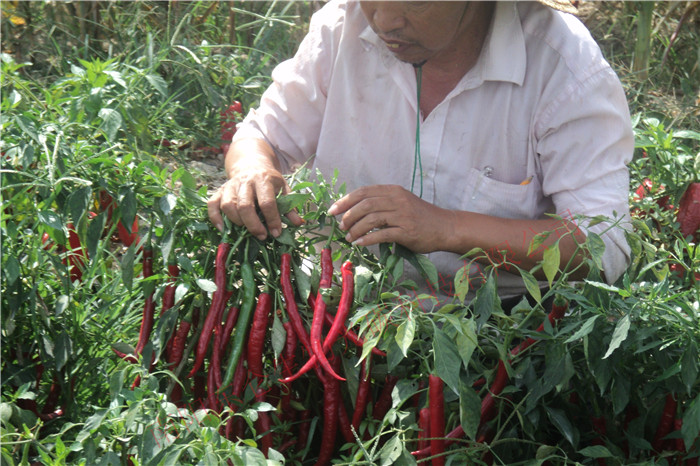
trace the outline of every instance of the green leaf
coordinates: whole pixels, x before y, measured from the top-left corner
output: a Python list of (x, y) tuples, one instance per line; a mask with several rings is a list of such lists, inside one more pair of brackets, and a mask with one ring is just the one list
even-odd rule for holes
[(133, 284), (133, 279), (134, 269), (133, 271), (135, 253), (136, 249), (133, 243), (127, 250), (123, 256), (122, 255), (121, 265), (122, 281), (127, 290), (131, 291)]
[(470, 319), (461, 321), (461, 332), (458, 332), (455, 338), (456, 346), (464, 367), (468, 367), (470, 361), (474, 351), (478, 345), (476, 330), (476, 323), (471, 317)]
[(693, 139), (696, 140), (700, 141), (700, 132), (698, 132), (690, 130), (679, 130), (681, 131), (674, 132), (672, 136), (675, 138)]
[(605, 447), (601, 445), (592, 445), (594, 446), (589, 446), (582, 449), (577, 452), (584, 456), (591, 458), (604, 458), (613, 457), (612, 453)]
[(287, 336), (284, 327), (276, 313), (273, 319), (273, 323), (271, 331), (271, 339), (273, 350), (275, 355), (281, 355), (285, 346)]
[(87, 210), (88, 205), (92, 194), (92, 189), (88, 187), (82, 187), (73, 191), (69, 196), (67, 200), (67, 204), (72, 221), (77, 225), (80, 220)]
[(630, 320), (629, 315), (625, 315), (622, 319), (620, 319), (616, 325), (612, 338), (607, 351), (603, 358), (604, 359), (608, 358), (622, 343), (627, 338), (630, 325)]
[(88, 224), (86, 243), (88, 256), (94, 261), (97, 255), (97, 249), (104, 230), (106, 219), (106, 212), (102, 212)]
[(563, 410), (549, 407), (545, 407), (547, 414), (554, 425), (564, 437), (572, 446), (575, 445), (575, 429)]
[(59, 216), (55, 212), (48, 210), (44, 210), (46, 211), (41, 211), (37, 214), (40, 222), (41, 222), (54, 229), (60, 230), (63, 228), (63, 224)]
[(470, 384), (460, 383), (459, 387), (460, 411), (460, 423), (467, 437), (472, 440), (475, 439), (480, 422), (481, 408), (481, 400), (476, 392)]
[(60, 333), (55, 343), (54, 352), (55, 361), (57, 370), (60, 371), (64, 366), (71, 356), (72, 352), (72, 341), (69, 335), (65, 331)]
[(520, 270), (520, 273), (525, 285), (528, 292), (537, 302), (541, 302), (541, 292), (539, 283), (534, 276), (529, 272), (525, 270)]
[(543, 262), (542, 267), (550, 287), (559, 270), (560, 262), (560, 252), (558, 243), (557, 243), (545, 249), (543, 255)]
[(481, 328), (482, 325), (488, 321), (496, 307), (497, 296), (495, 279), (493, 274), (490, 274), (485, 283), (476, 291), (476, 295), (473, 304), (475, 313), (477, 317), (477, 328)]
[(131, 188), (127, 186), (125, 186), (119, 189), (119, 204), (122, 223), (129, 233), (132, 233), (131, 228), (133, 224), (137, 209), (137, 203), (135, 194)]
[(603, 241), (600, 236), (595, 233), (589, 231), (587, 232), (586, 243), (587, 248), (595, 265), (598, 269), (602, 269), (602, 257), (605, 250), (605, 245)]
[(380, 452), (381, 464), (386, 465), (395, 464), (396, 460), (400, 457), (403, 447), (400, 436), (397, 434), (393, 436), (385, 443)]
[(16, 282), (19, 277), (20, 273), (20, 264), (17, 258), (13, 256), (4, 255), (6, 259), (2, 271), (6, 278), (8, 286), (12, 286)]
[(690, 404), (687, 408), (683, 416), (683, 420), (681, 430), (681, 434), (684, 440), (686, 446), (691, 446), (700, 434), (700, 394), (698, 394), (694, 400)]
[(433, 345), (433, 350), (435, 374), (445, 381), (445, 382), (455, 393), (459, 393), (459, 370), (461, 366), (461, 360), (455, 344), (442, 330), (434, 326)]
[(402, 322), (397, 329), (395, 337), (395, 340), (404, 357), (408, 357), (408, 350), (414, 339), (416, 322), (411, 313), (409, 313), (407, 319)]
[(217, 285), (212, 281), (208, 279), (199, 278), (195, 280), (195, 281), (199, 287), (199, 288), (208, 293), (212, 293), (216, 291), (217, 289)]
[(470, 266), (466, 265), (458, 270), (455, 276), (454, 282), (455, 284), (455, 295), (462, 303), (465, 301), (466, 297), (470, 290), (470, 278), (469, 274)]
[(689, 345), (682, 358), (681, 378), (687, 389), (689, 394), (692, 392), (692, 388), (698, 376), (698, 367), (700, 359), (698, 355), (697, 345), (694, 342)]
[(149, 74), (144, 77), (163, 97), (167, 97), (168, 94), (167, 83), (160, 75), (154, 74)]
[(596, 315), (591, 317), (585, 321), (581, 327), (572, 335), (564, 341), (565, 344), (573, 342), (582, 338), (590, 333), (593, 329), (596, 321), (600, 315)]
[(111, 142), (115, 142), (119, 129), (121, 129), (123, 122), (121, 114), (116, 110), (109, 108), (102, 108), (97, 115), (102, 119), (102, 123), (100, 129), (104, 131), (108, 140)]

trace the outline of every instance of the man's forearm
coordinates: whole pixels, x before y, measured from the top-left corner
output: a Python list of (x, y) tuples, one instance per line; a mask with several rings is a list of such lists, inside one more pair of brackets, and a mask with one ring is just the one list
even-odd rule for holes
[[(579, 246), (586, 241), (586, 235), (573, 221), (554, 218), (533, 220), (515, 219), (506, 219), (475, 213), (454, 211), (449, 225), (450, 234), (446, 243), (437, 248), (462, 255), (475, 248), (481, 248), (490, 259), (484, 258), (483, 262), (499, 263), (506, 261), (526, 270), (530, 270), (541, 261), (545, 250), (557, 242), (560, 253), (560, 270), (568, 266), (568, 270), (577, 269), (572, 278), (579, 279), (586, 277), (587, 270), (580, 266), (585, 256), (584, 250)], [(549, 234), (537, 247), (531, 248), (533, 240), (538, 234)], [(541, 270), (534, 275), (538, 278), (545, 278)]]

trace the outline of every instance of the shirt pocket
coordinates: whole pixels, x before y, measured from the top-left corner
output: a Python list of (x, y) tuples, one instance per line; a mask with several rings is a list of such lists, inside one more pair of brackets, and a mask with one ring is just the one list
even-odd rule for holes
[(496, 180), (489, 176), (488, 171), (471, 168), (468, 174), (462, 199), (464, 210), (503, 218), (522, 219), (531, 219), (540, 218), (545, 211), (542, 207), (540, 182), (537, 176), (533, 176), (527, 184), (511, 184)]

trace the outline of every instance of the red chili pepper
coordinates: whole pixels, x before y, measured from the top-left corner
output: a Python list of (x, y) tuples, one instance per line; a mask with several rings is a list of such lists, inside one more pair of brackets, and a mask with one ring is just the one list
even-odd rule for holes
[(264, 343), (267, 332), (272, 304), (272, 296), (268, 293), (264, 292), (259, 295), (247, 341), (248, 365), (248, 369), (252, 376), (257, 378), (261, 381), (264, 377), (263, 358)]
[[(592, 416), (591, 420), (594, 432), (598, 435), (592, 440), (592, 445), (605, 445), (605, 441), (603, 439), (607, 434), (607, 427), (606, 418), (603, 416)], [(599, 465), (603, 466), (607, 464), (606, 460), (603, 458), (598, 458), (597, 461)]]
[(358, 387), (352, 421), (352, 425), (356, 432), (359, 432), (359, 428), (362, 420), (366, 415), (366, 410), (371, 398), (371, 354), (369, 354), (362, 362), (359, 375)]
[(233, 306), (229, 308), (223, 328), (222, 333), (222, 338), (220, 348), (222, 354), (230, 341), (231, 335), (236, 324), (238, 317), (240, 311), (238, 307)]
[(342, 287), (340, 300), (334, 320), (329, 330), (323, 343), (323, 350), (328, 351), (339, 337), (344, 327), (352, 305), (354, 293), (354, 285), (353, 264), (349, 261), (345, 261), (341, 267), (341, 273)]
[(680, 225), (680, 231), (684, 238), (691, 236), (694, 243), (700, 243), (700, 182), (696, 182), (690, 184), (682, 196), (679, 204), (679, 208), (677, 216), (677, 220)]
[(392, 405), (392, 392), (399, 379), (399, 377), (388, 374), (385, 377), (384, 385), (373, 408), (372, 413), (375, 420), (382, 420)]
[(300, 411), (299, 416), (299, 423), (297, 435), (296, 450), (301, 451), (305, 448), (308, 442), (310, 430), (312, 414), (311, 410), (305, 409)]
[(222, 142), (220, 148), (225, 155), (227, 152), (234, 135), (236, 134), (237, 122), (243, 118), (243, 112), (241, 102), (235, 101), (220, 114), (223, 120), (221, 127), (221, 136)]
[[(135, 349), (135, 354), (140, 355), (148, 342), (153, 328), (155, 309), (155, 303), (153, 299), (153, 292), (150, 292), (146, 297), (143, 312), (139, 338), (138, 342)], [(146, 245), (143, 249), (143, 278), (145, 279), (153, 275), (153, 251), (150, 245)]]
[[(191, 314), (188, 314), (180, 323), (171, 340), (171, 345), (168, 354), (168, 361), (170, 370), (174, 372), (181, 362), (184, 355), (184, 351), (187, 343), (187, 338), (192, 327)], [(182, 398), (182, 387), (177, 382), (173, 387), (170, 398), (173, 403), (178, 404)]]
[(168, 271), (169, 278), (169, 282), (166, 286), (163, 294), (161, 311), (160, 313), (161, 315), (171, 308), (172, 308), (175, 302), (175, 294), (176, 288), (175, 283), (179, 274), (179, 267), (175, 261), (169, 263), (167, 267)]
[(201, 373), (197, 373), (194, 378), (193, 391), (194, 400), (196, 404), (194, 405), (202, 408), (206, 406), (208, 394), (207, 393), (206, 383), (207, 381), (207, 375)]
[(429, 394), (428, 394), (430, 414), (430, 453), (433, 458), (432, 465), (445, 465), (445, 439), (444, 441), (445, 427), (444, 398), (444, 383), (442, 379), (432, 373), (429, 377)]
[(331, 377), (327, 377), (324, 386), (323, 413), (323, 426), (321, 442), (319, 453), (316, 464), (318, 466), (330, 464), (334, 452), (338, 425), (338, 404), (342, 401), (339, 381), (335, 378)]
[(344, 404), (341, 399), (338, 405), (338, 428), (340, 432), (346, 443), (355, 443), (355, 438), (352, 432), (351, 427), (351, 422), (350, 420)]
[(113, 352), (122, 359), (130, 363), (138, 363), (138, 359), (132, 355), (124, 353), (112, 347)]
[(321, 250), (321, 274), (318, 294), (316, 300), (310, 334), (310, 337), (313, 354), (318, 360), (327, 373), (333, 377), (341, 381), (346, 380), (335, 372), (325, 355), (321, 341), (324, 317), (326, 312), (326, 304), (322, 295), (323, 290), (331, 288), (333, 269), (331, 250), (328, 246)]
[(212, 301), (201, 332), (195, 351), (195, 363), (188, 377), (192, 377), (200, 368), (204, 360), (211, 336), (217, 323), (217, 317), (220, 324), (221, 316), (226, 304), (225, 300), (227, 283), (226, 278), (226, 261), (231, 248), (230, 244), (224, 241), (219, 244), (215, 260), (215, 283), (217, 288), (212, 297)]
[(313, 351), (308, 333), (307, 333), (302, 319), (298, 311), (296, 300), (291, 281), (291, 255), (288, 253), (282, 253), (280, 260), (280, 283), (287, 313), (288, 318), (291, 323), (293, 329), (299, 340), (308, 353), (312, 355)]
[(140, 242), (140, 237), (138, 231), (139, 225), (138, 220), (138, 216), (135, 216), (131, 227), (131, 233), (127, 230), (121, 220), (118, 221), (117, 226), (118, 237), (124, 246), (129, 247), (133, 244)]
[[(557, 322), (563, 318), (569, 308), (569, 302), (564, 298), (558, 295), (557, 295), (553, 303), (551, 311), (548, 315), (548, 319), (551, 325), (555, 326)], [(539, 340), (529, 337), (510, 351), (511, 356), (515, 356)], [(535, 330), (538, 332), (544, 331), (544, 322)]]
[(223, 317), (223, 311), (225, 304), (231, 297), (233, 293), (232, 291), (227, 289), (223, 298), (224, 304), (220, 307), (218, 316), (216, 317), (214, 327), (214, 341), (212, 347), (212, 352), (210, 368), (212, 372), (214, 384), (217, 390), (222, 386), (222, 372), (221, 367), (223, 350), (222, 346), (224, 337), (222, 336), (223, 328), (221, 321)]
[(497, 368), (497, 372), (488, 393), (487, 393), (482, 402), (481, 409), (481, 416), (480, 423), (482, 424), (492, 419), (495, 414), (495, 397), (501, 393), (508, 380), (507, 370), (503, 361), (499, 360)]
[(64, 265), (70, 264), (70, 277), (72, 282), (79, 281), (82, 279), (83, 272), (85, 264), (88, 260), (88, 256), (87, 252), (83, 247), (80, 239), (73, 223), (68, 223), (66, 227), (68, 231), (68, 241), (70, 249), (67, 253), (66, 257), (62, 261)]
[(55, 411), (61, 394), (61, 388), (59, 380), (58, 375), (54, 375), (52, 383), (50, 387), (49, 392), (45, 401), (41, 414), (48, 414)]
[(210, 361), (209, 369), (207, 375), (207, 401), (209, 409), (214, 410), (212, 411), (220, 412), (220, 404), (216, 394), (217, 387), (214, 379), (215, 375), (215, 369), (214, 364)]
[(671, 432), (676, 415), (677, 402), (673, 394), (670, 393), (666, 395), (664, 407), (657, 428), (652, 444), (653, 449), (658, 452), (662, 451), (663, 447), (664, 438)]
[[(431, 435), (430, 432), (430, 408), (422, 408), (419, 412), (419, 418), (418, 425), (420, 429), (418, 436), (418, 451), (430, 451), (430, 443), (429, 439)], [(420, 455), (417, 459), (423, 459), (427, 457), (427, 455)]]
[(246, 354), (246, 349), (243, 348), (241, 356), (238, 361), (233, 376), (231, 384), (231, 399), (229, 404), (233, 410), (232, 402), (242, 402), (242, 395), (248, 380), (248, 372), (245, 366)]
[[(269, 412), (265, 411), (258, 411), (258, 418), (255, 424), (256, 432), (260, 436), (260, 450), (267, 459), (269, 449), (273, 447), (273, 435), (271, 429), (272, 425)], [(266, 400), (265, 396), (266, 390), (261, 387), (256, 390), (255, 398), (257, 402), (265, 402)]]
[[(298, 339), (292, 327), (291, 322), (286, 321), (282, 323), (286, 333), (286, 337), (285, 346), (281, 356), (282, 375), (286, 377), (291, 375), (294, 369), (295, 363), (295, 356), (298, 343)], [(284, 421), (293, 421), (295, 412), (291, 405), (292, 397), (292, 392), (291, 387), (285, 387), (286, 391), (282, 394), (280, 404), (281, 419)]]

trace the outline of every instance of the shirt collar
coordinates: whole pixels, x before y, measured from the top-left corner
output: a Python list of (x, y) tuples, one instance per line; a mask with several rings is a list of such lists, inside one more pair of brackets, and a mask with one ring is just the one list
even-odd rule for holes
[[(484, 81), (509, 81), (521, 86), (524, 80), (526, 65), (526, 52), (523, 31), (515, 2), (504, 2), (498, 1), (496, 5), (493, 22), (485, 42), (480, 58), (476, 65), (468, 74), (476, 74)], [(397, 61), (368, 24), (360, 34), (364, 49), (368, 50), (373, 47), (378, 51), (387, 65), (393, 61)]]

